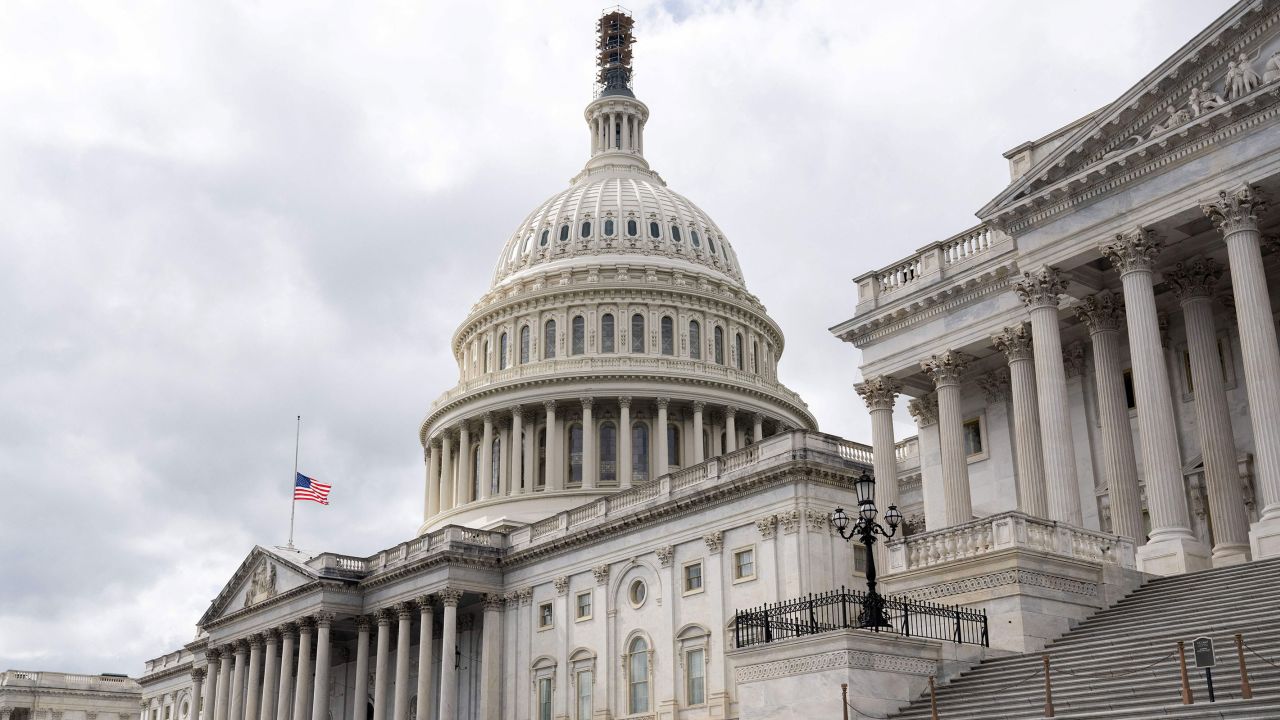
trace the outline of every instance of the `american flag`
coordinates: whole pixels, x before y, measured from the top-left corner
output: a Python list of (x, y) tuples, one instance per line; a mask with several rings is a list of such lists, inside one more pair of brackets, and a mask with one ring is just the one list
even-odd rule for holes
[(324, 505), (329, 505), (328, 496), (332, 486), (328, 484), (321, 483), (297, 472), (295, 483), (294, 500), (309, 500)]

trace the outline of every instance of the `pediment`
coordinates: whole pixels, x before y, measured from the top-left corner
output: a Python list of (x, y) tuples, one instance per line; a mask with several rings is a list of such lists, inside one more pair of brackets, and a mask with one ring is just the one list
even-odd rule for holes
[(255, 546), (228, 581), (199, 622), (202, 626), (237, 612), (263, 603), (299, 587), (315, 582), (319, 575), (304, 563), (308, 556), (294, 551), (281, 551)]
[(1233, 7), (1115, 101), (1078, 123), (1058, 146), (1047, 153), (978, 212), (980, 218), (1008, 226), (1010, 219), (1033, 213), (1048, 204), (1105, 182), (1115, 183), (1117, 176), (1205, 137), (1265, 107), (1276, 106), (1280, 88), (1280, 0), (1244, 0)]

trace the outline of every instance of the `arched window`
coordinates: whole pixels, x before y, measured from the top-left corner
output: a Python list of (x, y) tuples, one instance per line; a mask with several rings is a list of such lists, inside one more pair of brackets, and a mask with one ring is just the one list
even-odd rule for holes
[(674, 334), (673, 319), (668, 316), (661, 317), (660, 326), (661, 352), (664, 355), (674, 355)]
[(581, 423), (574, 423), (569, 427), (567, 435), (567, 446), (569, 462), (569, 471), (568, 484), (573, 485), (580, 485), (582, 481), (583, 441), (583, 429)]
[(501, 443), (500, 438), (495, 437), (491, 445), (491, 472), (489, 480), (490, 487), (489, 491), (490, 497), (497, 497), (499, 493), (499, 482), (501, 467)]
[(602, 485), (617, 485), (617, 427), (612, 421), (606, 421), (599, 426), (599, 480)]
[(601, 353), (615, 353), (615, 323), (613, 313), (607, 313), (601, 316), (600, 328), (601, 338)]
[(632, 316), (631, 323), (631, 352), (636, 353), (645, 353), (645, 320), (643, 314), (637, 313)]
[(659, 223), (655, 221), (651, 221), (649, 224), (649, 233), (650, 237), (656, 239), (660, 237), (660, 228)]
[(628, 219), (626, 225), (627, 231), (627, 235), (631, 237), (636, 237), (638, 234), (638, 222), (634, 219)]
[(689, 324), (689, 339), (690, 357), (693, 359), (701, 359), (701, 332), (700, 323), (696, 320), (691, 320)]
[(633, 714), (648, 712), (650, 703), (649, 694), (649, 649), (645, 639), (638, 637), (632, 640), (628, 648), (627, 672), (628, 678), (628, 712)]
[(713, 338), (714, 340), (714, 362), (721, 365), (725, 364), (724, 355), (724, 336), (723, 329), (718, 326), (714, 328)]
[(560, 241), (567, 241), (569, 237), (569, 224), (565, 224), (560, 227), (559, 237)]
[(556, 332), (556, 320), (550, 319), (545, 322), (544, 329), (543, 359), (554, 359), (556, 356), (556, 347), (557, 343)]
[(735, 344), (734, 349), (735, 357), (734, 361), (735, 365), (738, 370), (744, 370), (744, 341), (741, 333), (735, 333)]
[(632, 483), (644, 482), (649, 479), (649, 429), (646, 423), (638, 421), (632, 424), (632, 443), (631, 448), (632, 456), (631, 460), (632, 466)]
[(498, 366), (500, 370), (506, 369), (507, 365), (508, 337), (506, 332), (500, 333), (499, 344), (499, 349)]
[(489, 366), (490, 344), (488, 340), (486, 339), (483, 344), (482, 368), (482, 372), (487, 373), (489, 372)]
[(615, 224), (613, 218), (609, 218), (604, 221), (603, 230), (604, 228), (604, 235), (610, 237), (614, 235), (615, 228)]
[(585, 351), (585, 321), (582, 315), (578, 315), (573, 318), (571, 324), (571, 355), (582, 355)]
[(588, 220), (584, 220), (581, 224), (580, 235), (583, 239), (589, 237), (591, 233), (591, 222)]
[(670, 228), (671, 232), (671, 237), (674, 242), (681, 242), (681, 237), (680, 230), (678, 226), (673, 223)]
[(680, 446), (681, 436), (680, 429), (675, 423), (669, 423), (667, 429), (667, 444), (668, 466), (671, 468), (679, 468), (681, 463), (681, 455)]
[(530, 329), (528, 325), (521, 326), (519, 341), (519, 362), (523, 364), (530, 362)]

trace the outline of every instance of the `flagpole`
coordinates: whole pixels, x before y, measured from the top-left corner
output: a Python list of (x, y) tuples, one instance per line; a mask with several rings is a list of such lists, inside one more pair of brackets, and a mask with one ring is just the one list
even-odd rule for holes
[(298, 470), (298, 463), (300, 443), (300, 428), (301, 418), (299, 414), (297, 417), (297, 423), (295, 439), (295, 458), (294, 473), (291, 482), (289, 495), (291, 503), (290, 524), (289, 537), (287, 547), (290, 549), (295, 549), (293, 544), (294, 530), (294, 522), (296, 510), (296, 502), (293, 496), (297, 478)]

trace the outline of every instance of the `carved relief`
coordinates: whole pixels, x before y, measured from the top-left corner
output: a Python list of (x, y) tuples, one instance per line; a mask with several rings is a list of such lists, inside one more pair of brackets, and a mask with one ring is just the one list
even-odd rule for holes
[(1267, 211), (1269, 204), (1265, 196), (1253, 186), (1247, 183), (1243, 183), (1232, 190), (1219, 191), (1219, 200), (1202, 204), (1201, 209), (1224, 235), (1242, 229), (1257, 229), (1259, 218)]
[(937, 397), (935, 393), (928, 394), (911, 400), (908, 405), (908, 409), (910, 413), (916, 420), (919, 426), (923, 427), (937, 423), (938, 419), (938, 410)]
[(778, 514), (779, 523), (782, 529), (785, 534), (794, 534), (799, 530), (800, 522), (800, 511), (792, 509)]
[(275, 565), (263, 559), (255, 569), (251, 577), (245, 596), (243, 608), (249, 607), (276, 595), (277, 573)]

